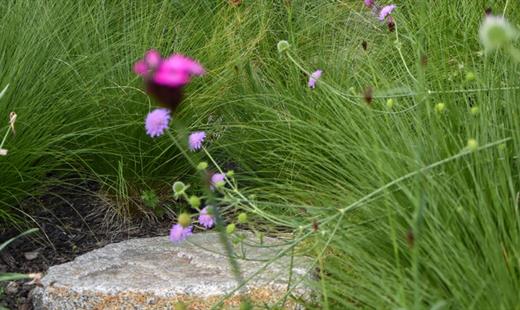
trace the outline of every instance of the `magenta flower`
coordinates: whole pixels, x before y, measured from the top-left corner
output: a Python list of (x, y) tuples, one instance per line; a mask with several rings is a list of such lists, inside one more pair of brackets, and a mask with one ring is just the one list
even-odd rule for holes
[(164, 106), (168, 107), (171, 111), (175, 110), (182, 100), (183, 95), (182, 88), (190, 82), (192, 76), (198, 76), (203, 75), (205, 71), (201, 64), (190, 58), (180, 54), (174, 54), (164, 59), (161, 56), (156, 50), (149, 50), (145, 55), (143, 59), (139, 60), (135, 63), (133, 68), (134, 72), (144, 78), (146, 85), (146, 91)]
[(175, 54), (164, 60), (158, 67), (154, 75), (153, 80), (157, 83), (165, 86), (176, 87), (183, 86), (189, 82), (192, 75), (203, 75), (205, 72), (202, 66), (194, 60), (179, 54)]
[(223, 182), (225, 182), (225, 175), (221, 173), (216, 173), (212, 175), (211, 180), (211, 184), (210, 189), (214, 191), (218, 184), (218, 183)]
[(142, 76), (146, 76), (150, 71), (155, 69), (160, 64), (162, 60), (160, 54), (156, 50), (152, 49), (148, 51), (147, 51), (145, 55), (144, 59), (140, 60), (134, 64), (134, 72), (139, 75)]
[(368, 8), (372, 8), (372, 7), (374, 4), (374, 0), (364, 0), (365, 7), (366, 5)]
[(392, 5), (388, 5), (383, 7), (380, 12), (379, 15), (379, 19), (380, 21), (384, 21), (388, 15), (390, 15), (397, 6), (393, 4)]
[(321, 76), (323, 71), (321, 70), (317, 70), (311, 74), (309, 78), (308, 85), (309, 88), (314, 89), (315, 87), (316, 82)]
[(205, 140), (206, 134), (204, 131), (197, 131), (192, 133), (191, 133), (188, 140), (189, 140), (189, 148), (192, 152), (193, 151), (199, 150), (202, 146), (203, 141)]
[(176, 224), (171, 227), (169, 238), (171, 242), (175, 243), (179, 243), (185, 240), (187, 237), (192, 235), (192, 226), (189, 226), (185, 228), (181, 225), (180, 224)]
[(151, 137), (157, 137), (162, 135), (167, 130), (169, 126), (170, 116), (170, 110), (165, 108), (160, 108), (154, 110), (148, 114), (145, 120), (145, 126), (147, 134)]
[(205, 227), (206, 228), (211, 228), (214, 224), (214, 218), (212, 215), (208, 214), (208, 207), (210, 207), (209, 205), (201, 210), (198, 220), (199, 224)]

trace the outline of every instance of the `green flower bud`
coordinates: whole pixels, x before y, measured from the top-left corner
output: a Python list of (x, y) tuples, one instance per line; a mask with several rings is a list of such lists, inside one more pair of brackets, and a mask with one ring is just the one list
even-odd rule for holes
[(186, 228), (187, 227), (191, 224), (191, 216), (189, 214), (185, 213), (181, 213), (178, 218), (178, 222), (181, 226)]
[(478, 142), (474, 139), (469, 139), (467, 143), (467, 146), (468, 150), (472, 151), (476, 151), (478, 148)]
[(247, 223), (248, 219), (247, 213), (243, 212), (238, 215), (238, 221), (240, 224), (244, 224)]
[(200, 162), (197, 166), (197, 170), (200, 171), (207, 169), (208, 165), (208, 163), (204, 161), (202, 162)]
[(229, 223), (226, 227), (226, 233), (228, 234), (232, 234), (234, 233), (236, 229), (236, 225), (232, 223), (230, 225)]
[(290, 47), (290, 45), (286, 40), (282, 40), (278, 42), (277, 46), (278, 52), (282, 53), (283, 52), (287, 51)]
[(472, 81), (474, 81), (476, 78), (476, 76), (474, 72), (470, 71), (468, 72), (467, 72), (465, 76), (465, 80), (469, 82)]
[(441, 113), (445, 111), (446, 106), (445, 103), (440, 102), (435, 105), (435, 110), (437, 113)]
[(473, 106), (475, 107), (471, 107), (470, 112), (473, 115), (478, 115), (479, 113), (479, 107), (477, 106)]
[(176, 181), (173, 185), (172, 187), (174, 194), (175, 199), (177, 199), (182, 195), (184, 194), (187, 187), (184, 183), (180, 181)]
[(392, 109), (395, 104), (395, 103), (394, 99), (390, 98), (386, 101), (386, 104), (387, 108)]
[(191, 206), (196, 209), (198, 209), (200, 207), (201, 203), (200, 198), (194, 195), (190, 197), (188, 201)]
[(229, 170), (228, 172), (227, 170), (226, 176), (229, 177), (233, 177), (235, 173), (234, 172), (233, 170)]

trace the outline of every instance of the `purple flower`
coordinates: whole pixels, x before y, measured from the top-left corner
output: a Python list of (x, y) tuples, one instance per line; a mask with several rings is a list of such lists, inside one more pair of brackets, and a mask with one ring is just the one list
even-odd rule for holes
[(221, 173), (216, 173), (211, 176), (211, 184), (210, 189), (214, 191), (218, 184), (218, 183), (225, 182), (225, 175)]
[(397, 6), (393, 4), (392, 5), (388, 5), (383, 7), (380, 12), (379, 15), (379, 19), (380, 21), (384, 21), (388, 15), (390, 15)]
[(323, 71), (321, 70), (317, 70), (311, 74), (309, 78), (308, 85), (309, 88), (314, 89), (315, 87), (316, 82), (321, 76)]
[(191, 151), (195, 151), (200, 149), (202, 146), (202, 144), (206, 137), (206, 133), (203, 131), (197, 131), (192, 133), (191, 133), (188, 140), (189, 140), (189, 148)]
[(175, 243), (179, 243), (186, 239), (187, 237), (192, 235), (192, 226), (189, 226), (185, 228), (181, 225), (180, 224), (176, 224), (171, 227), (169, 238), (171, 242)]
[(364, 0), (365, 7), (366, 5), (369, 9), (370, 8), (374, 5), (374, 0)]
[(145, 120), (145, 126), (147, 134), (151, 137), (156, 137), (160, 136), (164, 133), (166, 129), (168, 129), (170, 118), (170, 110), (165, 108), (160, 108), (154, 110), (148, 114)]
[(208, 214), (208, 207), (212, 208), (210, 207), (212, 206), (207, 206), (201, 210), (198, 220), (199, 224), (205, 227), (206, 228), (211, 228), (214, 224), (214, 219), (212, 215)]

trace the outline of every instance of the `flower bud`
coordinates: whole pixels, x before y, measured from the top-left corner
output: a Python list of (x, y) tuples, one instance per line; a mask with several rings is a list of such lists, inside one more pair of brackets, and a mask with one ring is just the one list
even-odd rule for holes
[(197, 170), (200, 171), (204, 170), (208, 167), (208, 163), (204, 161), (202, 162), (200, 162), (197, 166)]
[(198, 209), (200, 207), (201, 203), (200, 198), (194, 195), (189, 198), (188, 202), (193, 208)]
[(473, 106), (475, 107), (471, 107), (470, 112), (473, 115), (478, 115), (479, 113), (479, 107), (477, 106)]
[(474, 72), (470, 71), (468, 72), (467, 72), (465, 76), (465, 80), (469, 82), (476, 80), (476, 76)]
[(244, 224), (247, 223), (248, 219), (247, 213), (243, 212), (238, 215), (238, 221), (240, 224)]
[(282, 53), (283, 52), (287, 51), (290, 47), (290, 45), (286, 40), (282, 40), (278, 42), (277, 46), (278, 52)]
[(234, 175), (234, 171), (233, 170), (229, 170), (228, 172), (227, 170), (226, 176), (229, 177), (233, 177)]
[(395, 103), (394, 99), (390, 98), (386, 101), (386, 104), (387, 108), (392, 109), (395, 104)]
[(467, 146), (468, 150), (472, 151), (476, 151), (478, 148), (478, 142), (474, 139), (469, 139), (467, 143)]
[(181, 226), (185, 228), (189, 226), (191, 223), (191, 216), (189, 214), (185, 213), (181, 213), (178, 218), (178, 222)]
[(441, 113), (445, 111), (446, 106), (445, 103), (440, 102), (435, 105), (435, 110), (437, 113)]
[(184, 183), (180, 181), (176, 181), (172, 186), (172, 187), (174, 194), (174, 198), (177, 199), (182, 195), (184, 195), (187, 188), (187, 187)]
[(232, 234), (234, 233), (236, 229), (236, 225), (232, 223), (230, 225), (229, 223), (226, 227), (226, 233), (228, 234)]

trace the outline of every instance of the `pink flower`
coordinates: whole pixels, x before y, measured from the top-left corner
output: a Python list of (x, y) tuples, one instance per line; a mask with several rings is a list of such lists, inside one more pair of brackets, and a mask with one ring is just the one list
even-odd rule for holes
[(214, 224), (214, 219), (212, 215), (208, 214), (208, 207), (212, 208), (209, 205), (201, 210), (198, 220), (199, 224), (200, 224), (206, 228), (211, 228)]
[(379, 15), (379, 20), (384, 21), (388, 15), (390, 15), (397, 6), (393, 4), (392, 5), (388, 5), (383, 7), (380, 12)]
[(369, 9), (370, 8), (374, 5), (374, 0), (364, 0), (365, 7), (366, 5)]
[(170, 109), (160, 108), (154, 110), (148, 114), (145, 120), (145, 126), (147, 134), (151, 137), (157, 137), (162, 135), (167, 130), (169, 126), (170, 116)]
[(142, 76), (146, 76), (149, 72), (150, 71), (155, 69), (160, 64), (162, 60), (160, 54), (156, 50), (152, 49), (148, 51), (147, 51), (145, 55), (144, 59), (137, 61), (134, 65), (134, 72), (139, 75)]
[(322, 74), (322, 70), (317, 70), (311, 74), (309, 78), (308, 85), (309, 88), (314, 89), (315, 87), (316, 81), (320, 78)]
[(191, 151), (195, 151), (201, 148), (202, 148), (202, 144), (205, 139), (206, 135), (207, 134), (203, 131), (198, 131), (191, 133), (188, 140), (189, 140), (189, 148)]
[(136, 62), (133, 68), (135, 73), (146, 78), (151, 78), (155, 82), (164, 86), (177, 87), (183, 86), (189, 82), (192, 75), (200, 76), (204, 74), (205, 71), (201, 64), (190, 58), (180, 54), (175, 54), (163, 60), (158, 51), (152, 49), (145, 53), (144, 58)]
[(218, 183), (225, 182), (225, 175), (221, 173), (216, 173), (211, 176), (211, 184), (210, 189), (214, 191), (218, 184)]
[(185, 228), (181, 225), (180, 224), (176, 224), (171, 227), (169, 238), (171, 242), (175, 243), (179, 243), (185, 240), (187, 237), (192, 235), (192, 226), (189, 226)]
[(197, 61), (179, 54), (175, 54), (164, 60), (158, 67), (154, 75), (153, 79), (156, 83), (167, 86), (176, 87), (182, 86), (189, 83), (191, 76), (195, 75), (199, 76), (205, 73), (204, 69)]

